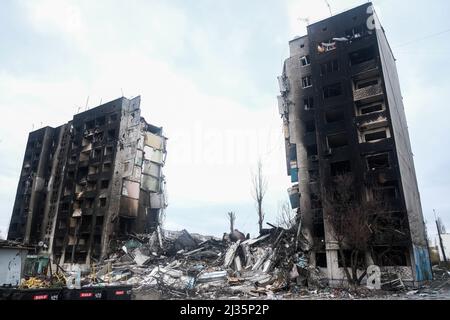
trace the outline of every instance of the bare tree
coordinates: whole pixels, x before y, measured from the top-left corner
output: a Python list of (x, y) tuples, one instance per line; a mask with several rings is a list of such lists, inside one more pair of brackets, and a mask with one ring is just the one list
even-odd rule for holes
[(234, 212), (228, 212), (227, 215), (229, 220), (230, 228), (230, 233), (233, 233), (234, 229), (235, 219), (236, 221), (236, 216)]
[[(389, 201), (379, 194), (374, 192), (370, 200), (356, 192), (354, 180), (350, 174), (336, 176), (334, 182), (329, 190), (325, 191), (325, 198), (323, 202), (324, 208), (324, 215), (332, 230), (332, 236), (338, 245), (339, 256), (343, 266), (346, 277), (350, 285), (355, 286), (359, 286), (366, 273), (367, 264), (365, 258), (365, 254), (371, 252), (376, 243), (381, 243), (386, 244), (387, 250), (378, 255), (377, 262), (392, 249), (393, 244), (406, 235), (402, 230), (402, 223), (397, 221), (394, 217), (389, 207)], [(367, 190), (373, 190), (374, 185), (369, 185)], [(358, 276), (358, 270), (364, 270), (362, 274)]]
[(261, 159), (259, 159), (257, 166), (257, 172), (253, 174), (252, 180), (253, 184), (252, 195), (256, 203), (256, 207), (258, 216), (258, 220), (259, 230), (261, 232), (263, 228), (263, 223), (265, 214), (263, 210), (263, 200), (265, 196), (267, 189), (268, 184), (266, 179), (263, 175), (263, 168)]
[(286, 229), (289, 230), (295, 226), (296, 222), (296, 216), (293, 212), (290, 205), (289, 201), (284, 201), (279, 203), (278, 208), (278, 213), (277, 222), (278, 226)]

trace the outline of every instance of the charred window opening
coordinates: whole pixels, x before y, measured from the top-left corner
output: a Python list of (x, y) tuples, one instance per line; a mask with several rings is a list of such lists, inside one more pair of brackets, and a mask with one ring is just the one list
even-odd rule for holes
[(307, 76), (302, 78), (302, 88), (305, 88), (312, 87), (312, 76)]
[(307, 156), (309, 157), (318, 156), (318, 150), (317, 145), (312, 145), (314, 146), (308, 146), (307, 149)]
[(113, 146), (107, 146), (105, 149), (105, 155), (109, 155), (113, 154)]
[(384, 106), (383, 102), (377, 102), (373, 103), (360, 105), (358, 107), (358, 114), (361, 115), (365, 115), (374, 113), (384, 111)]
[(94, 199), (90, 198), (87, 198), (85, 202), (85, 207), (86, 209), (90, 209), (94, 207)]
[(335, 72), (339, 71), (339, 65), (338, 60), (334, 60), (321, 64), (321, 74), (322, 76)]
[(81, 162), (88, 161), (89, 159), (89, 153), (83, 152), (81, 153), (80, 154), (79, 161)]
[(375, 262), (377, 265), (385, 267), (408, 266), (409, 255), (409, 251), (407, 247), (389, 247), (378, 247), (374, 248)]
[(390, 181), (376, 187), (372, 189), (373, 200), (378, 201), (384, 201), (395, 200), (399, 198), (399, 194), (398, 183), (397, 181)]
[(351, 172), (351, 165), (350, 161), (342, 161), (340, 162), (330, 163), (331, 175), (333, 177), (335, 177), (341, 175), (347, 174)]
[(111, 170), (111, 163), (104, 163), (103, 166), (103, 170), (101, 171), (106, 172), (112, 171)]
[(327, 268), (327, 262), (326, 253), (324, 252), (316, 252), (316, 266), (320, 268)]
[(327, 141), (329, 150), (330, 149), (344, 147), (348, 145), (348, 141), (346, 133), (344, 132), (345, 133), (340, 133), (327, 136)]
[(319, 181), (319, 171), (315, 170), (311, 170), (307, 171), (309, 172), (309, 178), (311, 183), (314, 183)]
[(101, 183), (101, 188), (103, 189), (107, 189), (109, 186), (109, 180), (102, 180)]
[(375, 49), (372, 45), (371, 47), (361, 49), (357, 51), (353, 52), (349, 54), (350, 62), (352, 66), (360, 64), (375, 59)]
[(310, 57), (311, 56), (307, 55), (305, 56), (304, 56), (300, 59), (301, 63), (302, 66), (306, 66), (310, 65)]
[(85, 123), (85, 129), (87, 130), (94, 129), (95, 127), (95, 122), (96, 121), (92, 120)]
[(87, 191), (92, 191), (96, 190), (97, 183), (95, 181), (91, 181), (87, 183)]
[(324, 87), (323, 90), (323, 94), (325, 99), (327, 99), (335, 97), (342, 95), (342, 87), (340, 83), (336, 83), (336, 84), (329, 85)]
[(78, 179), (80, 179), (85, 178), (88, 174), (89, 169), (88, 168), (87, 166), (82, 166), (84, 167), (79, 167), (78, 170), (77, 175)]
[[(349, 37), (354, 38), (358, 38), (362, 37), (367, 29), (367, 27), (363, 24), (364, 25), (359, 25), (354, 27), (351, 29), (347, 29), (345, 32), (346, 36)], [(354, 17), (353, 20), (357, 20), (357, 17)]]
[(115, 122), (116, 122), (118, 118), (117, 115), (118, 114), (112, 114), (111, 116), (110, 114), (109, 121), (110, 123)]
[(388, 138), (388, 132), (387, 128), (385, 128), (375, 131), (367, 132), (363, 133), (363, 142), (377, 142)]
[(68, 186), (65, 186), (64, 192), (64, 196), (70, 196), (72, 193), (73, 187), (70, 185), (66, 185)]
[(93, 159), (100, 159), (102, 152), (102, 150), (100, 149), (94, 149), (93, 152)]
[(100, 198), (99, 201), (99, 205), (101, 208), (106, 207), (107, 199), (105, 198)]
[(325, 230), (323, 221), (321, 222), (315, 222), (313, 225), (313, 231), (314, 237), (319, 238), (324, 238), (325, 236)]
[(374, 78), (372, 79), (358, 80), (354, 82), (355, 88), (357, 90), (373, 86), (380, 84), (380, 79), (378, 78)]
[(68, 171), (67, 176), (68, 178), (73, 179), (75, 176), (75, 172), (73, 170), (69, 170), (71, 171)]
[(315, 132), (316, 128), (314, 120), (309, 121), (305, 122), (305, 131), (306, 133), (310, 133)]
[(330, 110), (325, 113), (326, 122), (329, 123), (339, 122), (344, 120), (344, 114), (343, 110), (340, 110), (336, 109), (334, 110)]
[(382, 169), (386, 169), (390, 168), (389, 155), (388, 153), (382, 153), (384, 154), (380, 154), (372, 156), (368, 156), (367, 158), (367, 162), (368, 170), (370, 171), (374, 171)]
[(102, 117), (100, 117), (96, 119), (96, 123), (98, 126), (102, 126), (105, 125), (106, 121), (106, 119), (103, 115)]
[(88, 174), (91, 175), (98, 173), (98, 166), (92, 165), (90, 165), (89, 168)]
[(115, 139), (116, 134), (116, 130), (112, 129), (110, 130), (108, 130), (107, 134), (108, 140), (112, 140)]
[(313, 97), (309, 97), (304, 99), (304, 106), (305, 110), (310, 110), (314, 109), (314, 101)]

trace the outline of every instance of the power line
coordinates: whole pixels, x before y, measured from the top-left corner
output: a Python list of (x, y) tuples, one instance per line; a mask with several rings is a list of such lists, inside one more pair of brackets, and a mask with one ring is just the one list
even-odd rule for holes
[(419, 38), (415, 40), (409, 41), (407, 42), (394, 47), (395, 48), (403, 47), (416, 42), (421, 41), (434, 37), (441, 35), (445, 33), (450, 32), (450, 29), (449, 29), (442, 31), (438, 33), (433, 34)]

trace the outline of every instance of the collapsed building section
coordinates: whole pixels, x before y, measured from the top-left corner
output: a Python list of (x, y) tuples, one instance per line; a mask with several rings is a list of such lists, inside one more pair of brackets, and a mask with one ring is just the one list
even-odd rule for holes
[(278, 98), (280, 112), (284, 126), (287, 173), (291, 178), (292, 186), (288, 191), (292, 206), (302, 219), (302, 233), (312, 245), (310, 263), (320, 268), (331, 284), (338, 284), (344, 278), (343, 265), (338, 253), (338, 245), (333, 236), (333, 230), (324, 213), (324, 200), (338, 175), (351, 175), (360, 196), (369, 198), (380, 194), (389, 205), (390, 213), (404, 223), (397, 232), (408, 235), (401, 241), (393, 242), (380, 235), (372, 248), (372, 255), (367, 257), (367, 264), (375, 263), (383, 267), (397, 267), (405, 279), (418, 284), (432, 278), (427, 246), (426, 234), (404, 108), (393, 54), (370, 2), (369, 3), (308, 26), (306, 36), (296, 38), (290, 42), (290, 56), (285, 62), (282, 76), (278, 77), (281, 94)]
[(123, 97), (78, 114), (68, 123), (56, 128), (46, 127), (30, 133), (27, 145), (8, 235), (8, 239), (39, 245), (43, 254), (51, 255), (60, 263), (72, 263), (87, 264), (106, 257), (112, 240), (134, 233), (147, 233), (157, 230), (166, 206), (165, 181), (162, 172), (166, 155), (166, 139), (163, 135), (163, 130), (148, 123), (141, 117), (140, 96), (130, 100)]

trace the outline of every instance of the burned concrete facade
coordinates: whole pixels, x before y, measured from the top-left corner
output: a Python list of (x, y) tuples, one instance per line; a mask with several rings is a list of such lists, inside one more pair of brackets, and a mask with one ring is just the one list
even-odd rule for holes
[(165, 181), (162, 172), (166, 155), (166, 139), (163, 135), (163, 130), (148, 123), (141, 117), (140, 96), (130, 100), (124, 97), (75, 115), (71, 121), (57, 128), (46, 127), (30, 133), (27, 144), (8, 235), (8, 240), (18, 240), (26, 244), (40, 244), (42, 253), (51, 255), (60, 263), (70, 263), (87, 264), (106, 257), (112, 240), (116, 239), (131, 233), (144, 233), (153, 231), (158, 227), (166, 206)]
[[(331, 227), (324, 218), (323, 197), (336, 175), (351, 174), (358, 190), (368, 198), (372, 192), (381, 192), (386, 196), (393, 211), (406, 225), (403, 231), (407, 233), (408, 240), (395, 244), (395, 250), (386, 261), (377, 263), (387, 268), (396, 267), (403, 275), (403, 279), (416, 283), (428, 280), (432, 277), (427, 245), (427, 240), (406, 119), (394, 56), (370, 2), (348, 11), (308, 26), (307, 35), (290, 41), (290, 56), (285, 62), (283, 72), (279, 79), (281, 94), (278, 98), (279, 110), (283, 120), (286, 146), (287, 172), (291, 177), (292, 187), (288, 190), (292, 206), (302, 218), (302, 232), (312, 245), (311, 262), (320, 268), (331, 283), (336, 283), (345, 277), (338, 256), (337, 244), (331, 236)], [(385, 251), (386, 246), (381, 240), (374, 249), (375, 253)], [(375, 181), (379, 190), (369, 190), (368, 185)]]

